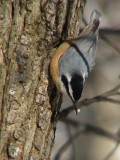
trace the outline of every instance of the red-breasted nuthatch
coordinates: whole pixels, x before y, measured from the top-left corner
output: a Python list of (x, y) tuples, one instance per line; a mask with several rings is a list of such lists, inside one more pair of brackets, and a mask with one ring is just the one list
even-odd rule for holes
[(97, 10), (94, 10), (91, 15), (89, 24), (82, 32), (78, 38), (71, 40), (65, 42), (60, 45), (53, 56), (50, 65), (50, 70), (52, 78), (58, 90), (64, 94), (65, 93), (69, 96), (73, 103), (75, 107), (76, 115), (77, 113), (77, 109), (76, 102), (80, 99), (83, 89), (83, 85), (90, 72), (92, 69), (93, 64), (95, 57), (97, 43), (98, 37), (98, 29), (100, 21), (101, 15)]

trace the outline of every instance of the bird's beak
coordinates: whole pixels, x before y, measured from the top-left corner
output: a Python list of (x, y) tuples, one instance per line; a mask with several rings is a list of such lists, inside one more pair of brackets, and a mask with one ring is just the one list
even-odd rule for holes
[(76, 116), (80, 111), (80, 109), (78, 108), (76, 103), (74, 103), (75, 111)]
[(77, 105), (78, 104), (74, 103), (75, 111), (76, 116), (78, 114)]
[(72, 100), (75, 112), (76, 116), (80, 111), (80, 109), (78, 109), (77, 105), (77, 101), (74, 101), (71, 97), (71, 101)]

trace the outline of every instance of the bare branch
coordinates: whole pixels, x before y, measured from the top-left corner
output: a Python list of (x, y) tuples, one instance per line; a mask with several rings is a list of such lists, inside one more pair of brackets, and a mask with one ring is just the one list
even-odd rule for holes
[[(111, 39), (106, 36), (105, 35), (105, 34), (110, 35), (118, 35), (116, 36), (120, 35), (120, 29), (110, 29), (104, 28), (106, 29), (99, 29), (99, 32), (100, 38), (104, 40), (107, 44), (111, 46), (120, 54), (120, 49)], [(86, 22), (85, 18), (83, 18), (83, 22), (85, 25), (86, 26), (87, 26), (87, 22)]]
[(104, 130), (104, 129), (101, 128), (89, 123), (82, 123), (69, 118), (64, 118), (66, 119), (62, 119), (60, 120), (74, 127), (80, 127), (84, 128), (84, 131), (89, 132), (91, 132), (99, 135), (104, 136), (118, 142), (120, 142), (120, 137), (109, 132)]
[[(120, 143), (120, 142), (117, 142), (113, 148), (106, 156), (104, 159), (105, 160), (109, 160), (110, 157), (111, 159), (111, 157), (114, 153), (118, 147)], [(120, 129), (117, 134), (119, 137), (120, 135)]]
[[(72, 149), (72, 153), (70, 157), (70, 160), (76, 159), (75, 158), (75, 146), (73, 142), (75, 141), (72, 141), (71, 145)], [(71, 126), (66, 123), (66, 128), (69, 140), (70, 139), (72, 138), (71, 127), (70, 129)]]
[(104, 159), (105, 160), (109, 160), (109, 159), (114, 153), (118, 147), (119, 145), (119, 143), (116, 143), (116, 145), (114, 147), (108, 154)]
[(57, 153), (54, 159), (55, 160), (59, 160), (62, 155), (69, 147), (72, 143), (78, 136), (84, 132), (84, 129), (82, 129), (75, 134), (73, 135), (75, 136), (73, 136), (67, 140), (65, 144), (62, 146), (61, 147)]
[(106, 131), (103, 129), (88, 123), (81, 123), (72, 119), (66, 118), (65, 119), (61, 119), (61, 121), (65, 122), (65, 123), (73, 126), (74, 127), (80, 127), (80, 130), (67, 140), (65, 144), (60, 148), (56, 155), (54, 160), (59, 160), (61, 156), (68, 148), (73, 142), (73, 140), (74, 140), (83, 133), (85, 133), (92, 132), (92, 133), (107, 137), (108, 138), (109, 138), (118, 142), (120, 142), (120, 138), (117, 136), (107, 131)]
[(99, 32), (100, 36), (105, 34), (110, 35), (114, 35), (119, 36), (120, 34), (120, 29), (113, 29), (103, 28), (105, 29), (100, 29)]
[(120, 49), (111, 39), (106, 36), (101, 34), (102, 35), (100, 35), (103, 40), (111, 46), (120, 54)]
[(118, 85), (114, 88), (109, 91), (106, 92), (102, 95), (105, 96), (109, 96), (120, 95), (120, 84)]
[[(108, 98), (109, 96), (120, 95), (120, 85), (117, 86), (109, 91), (106, 92), (102, 94), (89, 99), (85, 99), (83, 100), (79, 103), (77, 105), (78, 108), (84, 107), (89, 105), (93, 103), (100, 102), (108, 102), (116, 104), (120, 104), (120, 100), (117, 100), (112, 98)], [(74, 107), (72, 106), (69, 107), (63, 110), (60, 114), (60, 119), (61, 117), (63, 118), (67, 116), (70, 112), (74, 110)]]
[[(120, 29), (116, 29), (112, 28), (114, 29), (110, 28), (100, 28), (99, 31), (100, 36), (105, 34), (110, 35), (115, 35), (119, 36), (120, 34)], [(83, 16), (83, 19), (82, 19), (85, 26), (89, 25), (88, 24), (85, 18)], [(82, 28), (81, 31), (83, 30)]]

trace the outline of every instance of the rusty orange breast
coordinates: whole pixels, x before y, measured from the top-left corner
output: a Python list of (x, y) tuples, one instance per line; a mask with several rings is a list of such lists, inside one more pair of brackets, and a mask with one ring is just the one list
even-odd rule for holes
[(58, 65), (60, 57), (64, 54), (65, 50), (70, 46), (70, 44), (66, 42), (65, 42), (61, 44), (56, 51), (51, 60), (50, 65), (50, 72), (53, 80), (58, 90), (61, 92), (61, 88), (59, 82), (59, 78), (58, 80), (59, 76), (58, 78), (59, 74), (59, 68), (58, 67), (59, 63)]

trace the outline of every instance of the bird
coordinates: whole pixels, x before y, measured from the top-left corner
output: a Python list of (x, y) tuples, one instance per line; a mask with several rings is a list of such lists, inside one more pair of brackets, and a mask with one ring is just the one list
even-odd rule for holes
[(97, 45), (99, 32), (99, 26), (101, 18), (101, 13), (99, 12), (95, 9), (96, 10), (93, 10), (90, 17), (90, 21), (88, 25), (80, 34), (77, 38), (72, 39), (64, 41), (57, 49), (55, 53), (53, 55), (50, 62), (50, 71), (52, 79), (58, 90), (63, 94), (67, 94), (71, 100), (75, 109), (76, 114), (78, 113), (77, 104), (83, 92), (84, 83), (91, 71), (92, 70), (95, 58)]

